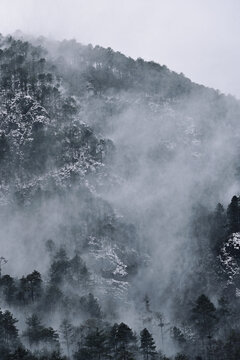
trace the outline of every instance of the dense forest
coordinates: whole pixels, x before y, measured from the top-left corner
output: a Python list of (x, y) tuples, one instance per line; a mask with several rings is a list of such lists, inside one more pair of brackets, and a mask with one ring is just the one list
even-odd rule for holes
[(166, 66), (140, 59), (135, 60), (109, 48), (80, 44), (73, 40), (55, 41), (44, 38), (30, 38), (17, 31), (13, 36), (0, 36), (0, 323), (0, 360), (103, 360), (108, 359), (131, 360), (240, 360), (240, 203), (239, 132), (240, 102), (234, 98), (192, 82), (183, 75), (172, 72)]

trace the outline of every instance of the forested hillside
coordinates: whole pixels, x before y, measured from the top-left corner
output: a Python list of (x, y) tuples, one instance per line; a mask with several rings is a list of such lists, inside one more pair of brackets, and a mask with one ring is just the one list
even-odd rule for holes
[(137, 360), (141, 359), (178, 360), (238, 360), (240, 356), (240, 201), (239, 135), (240, 103), (234, 98), (192, 82), (183, 75), (172, 72), (165, 66), (139, 59), (135, 60), (109, 48), (79, 44), (74, 40), (58, 42), (44, 38), (29, 38), (18, 32), (12, 36), (0, 36), (0, 309), (0, 360), (89, 360), (102, 359)]

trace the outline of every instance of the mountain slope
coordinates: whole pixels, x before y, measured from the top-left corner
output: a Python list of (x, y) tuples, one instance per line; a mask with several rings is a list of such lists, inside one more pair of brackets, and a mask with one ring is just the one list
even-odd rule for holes
[[(233, 231), (229, 224), (232, 218), (221, 206), (214, 210), (218, 201), (227, 205), (231, 197), (239, 188), (239, 131), (240, 103), (234, 98), (193, 83), (182, 74), (171, 72), (167, 67), (140, 59), (134, 60), (110, 49), (81, 45), (74, 41), (55, 42), (44, 38), (29, 39), (19, 35), (0, 38), (0, 202), (1, 272), (0, 291), (2, 307), (10, 310), (19, 320), (18, 327), (9, 342), (3, 337), (1, 345), (6, 351), (6, 359), (16, 354), (19, 343), (30, 349), (37, 359), (51, 358), (53, 352), (77, 359), (96, 359), (96, 348), (102, 352), (102, 358), (140, 358), (139, 344), (131, 329), (122, 320), (139, 332), (146, 326), (153, 335), (159, 350), (158, 359), (164, 359), (162, 352), (173, 357), (180, 350), (184, 359), (209, 354), (215, 346), (221, 354), (221, 346), (229, 346), (233, 330), (238, 340), (238, 324), (228, 306), (219, 300), (230, 291), (229, 282), (238, 275), (238, 253), (231, 254), (240, 230)], [(236, 315), (239, 300), (237, 280), (228, 300)], [(9, 314), (2, 313), (0, 317), (0, 330), (7, 331), (2, 322)], [(232, 212), (237, 216), (239, 209)]]

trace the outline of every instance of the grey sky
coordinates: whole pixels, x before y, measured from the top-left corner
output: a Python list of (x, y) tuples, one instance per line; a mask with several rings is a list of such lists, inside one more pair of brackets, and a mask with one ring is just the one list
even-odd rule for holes
[(234, 0), (0, 0), (0, 31), (4, 34), (20, 29), (25, 32), (40, 35), (50, 36), (58, 39), (69, 38), (74, 38), (83, 43), (91, 43), (113, 48), (135, 58), (140, 57), (167, 65), (170, 69), (183, 73), (194, 81), (217, 88), (226, 93), (231, 93), (240, 98), (240, 20), (240, 0)]

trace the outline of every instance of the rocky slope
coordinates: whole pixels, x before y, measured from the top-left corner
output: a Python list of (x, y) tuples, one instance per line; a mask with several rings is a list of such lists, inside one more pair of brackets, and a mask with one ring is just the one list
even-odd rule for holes
[[(113, 291), (114, 296), (127, 300), (127, 294), (129, 275), (140, 261), (140, 257), (129, 237), (117, 230), (121, 225), (123, 229), (128, 226), (120, 221), (109, 204), (101, 199), (98, 190), (109, 175), (109, 160), (114, 153), (114, 146), (112, 141), (96, 135), (91, 127), (85, 124), (81, 118), (78, 101), (74, 98), (68, 95), (63, 79), (50, 70), (51, 66), (41, 56), (45, 52), (27, 43), (8, 38), (1, 38), (1, 71), (0, 156), (1, 166), (0, 185), (2, 220), (12, 212), (12, 216), (4, 227), (12, 228), (8, 233), (7, 238), (10, 244), (19, 243), (19, 248), (12, 252), (12, 246), (3, 245), (3, 254), (9, 261), (8, 266), (14, 273), (20, 270), (15, 264), (18, 251), (23, 258), (29, 252), (31, 259), (22, 268), (22, 272), (30, 270), (31, 266), (38, 267), (44, 272), (45, 261), (41, 266), (36, 250), (44, 254), (45, 243), (50, 237), (57, 246), (64, 246), (69, 253), (82, 252), (92, 279), (92, 286), (104, 302), (104, 295)], [(118, 231), (117, 239), (113, 233)], [(32, 236), (31, 245), (28, 237)], [(27, 232), (27, 227), (32, 229)]]

